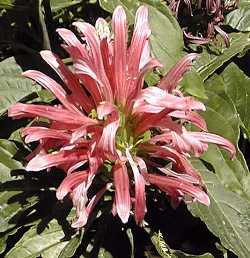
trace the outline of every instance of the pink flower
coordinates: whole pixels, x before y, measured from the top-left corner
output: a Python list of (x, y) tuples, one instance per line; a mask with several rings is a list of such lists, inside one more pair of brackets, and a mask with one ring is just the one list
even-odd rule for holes
[[(205, 132), (207, 128), (204, 120), (196, 111), (205, 111), (205, 106), (194, 98), (185, 96), (176, 88), (183, 75), (190, 67), (196, 55), (191, 53), (182, 58), (156, 86), (144, 88), (144, 77), (147, 72), (161, 65), (158, 61), (150, 56), (149, 42), (150, 30), (148, 24), (148, 9), (143, 5), (137, 10), (133, 35), (129, 45), (125, 11), (120, 5), (114, 11), (112, 23), (113, 33), (111, 33), (105, 19), (98, 19), (95, 27), (87, 23), (79, 22), (74, 23), (81, 33), (81, 42), (70, 30), (58, 28), (58, 32), (65, 42), (63, 46), (73, 60), (74, 66), (73, 72), (54, 54), (49, 51), (42, 51), (41, 56), (56, 72), (63, 82), (63, 86), (41, 72), (30, 70), (22, 74), (34, 80), (53, 93), (60, 103), (53, 106), (16, 103), (9, 110), (9, 116), (16, 118), (24, 117), (31, 118), (46, 118), (47, 124), (43, 123), (23, 129), (22, 133), (26, 143), (39, 141), (39, 145), (28, 157), (27, 171), (37, 171), (57, 167), (65, 171), (65, 178), (57, 190), (57, 197), (60, 201), (69, 194), (76, 209), (76, 219), (71, 226), (79, 228), (85, 225), (89, 215), (103, 195), (109, 191), (113, 198), (113, 214), (117, 214), (125, 224), (133, 212), (138, 225), (143, 221), (146, 211), (146, 196), (145, 189), (156, 186), (170, 197), (172, 205), (176, 206), (186, 195), (208, 206), (209, 198), (198, 173), (187, 160), (191, 153), (198, 157), (207, 150), (208, 143), (214, 143), (229, 151), (232, 157), (235, 155), (235, 148), (229, 141), (219, 136)], [(94, 178), (102, 182), (103, 187), (92, 196), (87, 195)], [(196, 132), (188, 132), (183, 125), (187, 123), (192, 123), (200, 130)]]

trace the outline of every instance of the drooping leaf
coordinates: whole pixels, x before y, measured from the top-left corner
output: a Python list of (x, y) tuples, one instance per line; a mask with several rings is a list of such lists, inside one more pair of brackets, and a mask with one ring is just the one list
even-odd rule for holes
[(209, 53), (204, 49), (202, 54), (201, 55), (197, 60), (195, 63), (195, 67), (197, 71), (201, 76), (203, 80), (205, 80), (216, 71), (216, 70), (233, 57), (240, 53), (250, 46), (249, 33), (231, 33), (230, 36), (230, 47), (227, 48), (226, 46), (221, 50), (221, 54), (217, 55), (215, 54)]
[(35, 85), (32, 81), (21, 76), (22, 70), (20, 66), (18, 65), (13, 57), (12, 57), (0, 62), (0, 78), (1, 76), (0, 85), (0, 114), (3, 114), (10, 106), (11, 105), (21, 100), (32, 93), (33, 92), (37, 91), (41, 88), (39, 86)]
[(250, 227), (250, 202), (236, 193), (234, 193), (224, 187), (216, 175), (209, 171), (201, 161), (197, 160), (192, 163), (201, 173), (209, 194), (211, 203), (209, 207), (196, 203), (188, 206), (193, 215), (200, 217), (204, 221), (211, 232), (215, 235), (220, 238), (222, 245), (236, 254), (240, 258), (246, 258), (250, 257), (250, 233), (249, 235)]

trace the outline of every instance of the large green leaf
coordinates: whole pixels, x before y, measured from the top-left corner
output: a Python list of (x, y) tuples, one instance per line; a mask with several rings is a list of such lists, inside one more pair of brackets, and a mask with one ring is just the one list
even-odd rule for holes
[(225, 47), (221, 50), (221, 54), (217, 54), (210, 53), (204, 49), (202, 53), (200, 59), (199, 57), (195, 63), (195, 67), (197, 71), (198, 72), (199, 72), (203, 80), (207, 79), (210, 76), (220, 67), (229, 60), (233, 57), (240, 53), (250, 46), (250, 40), (249, 38), (250, 34), (248, 33), (231, 33), (230, 36), (230, 47)]
[[(46, 258), (69, 257), (73, 254), (72, 248), (66, 248), (73, 240), (74, 246), (78, 245), (81, 238), (79, 233), (76, 233), (68, 240), (67, 229), (64, 233), (63, 226), (54, 218), (45, 228), (41, 233), (38, 233), (37, 225), (31, 227), (9, 252), (4, 256), (7, 258), (20, 258), (18, 257), (26, 258), (30, 258), (34, 257), (35, 258), (40, 256)], [(72, 217), (70, 214), (70, 220)], [(64, 252), (69, 252), (63, 254)]]
[(222, 88), (224, 85), (219, 84), (216, 76), (208, 80), (206, 84), (208, 98), (205, 103), (208, 110), (203, 115), (207, 123), (209, 132), (215, 133), (228, 139), (234, 143), (237, 149), (237, 155), (232, 161), (226, 152), (215, 146), (210, 146), (207, 152), (202, 157), (202, 159), (211, 164), (222, 184), (235, 192), (243, 195), (247, 198), (250, 198), (243, 189), (243, 180), (249, 173), (244, 159), (237, 146), (240, 130), (239, 128), (240, 124), (240, 120), (236, 109), (232, 101), (225, 93)]
[(150, 41), (151, 49), (153, 54), (164, 66), (164, 71), (167, 71), (181, 58), (184, 45), (183, 40), (183, 36), (182, 31), (177, 21), (168, 7), (161, 1), (153, 1), (147, 0), (149, 1), (144, 0), (143, 2), (148, 4), (149, 8), (150, 26), (151, 32)]
[(33, 92), (37, 91), (41, 88), (39, 86), (35, 85), (32, 81), (21, 76), (22, 70), (20, 66), (18, 65), (13, 57), (12, 57), (5, 60), (0, 63), (0, 75), (1, 79), (0, 84), (0, 114), (2, 114), (13, 104), (21, 100), (25, 97), (29, 95)]
[(233, 28), (238, 30), (244, 32), (250, 31), (250, 4), (245, 5), (239, 7), (239, 8), (233, 11), (226, 15), (225, 24), (229, 25)]
[(250, 116), (248, 108), (249, 108), (250, 102), (250, 78), (245, 75), (243, 71), (239, 69), (239, 68), (236, 64), (232, 63), (230, 63), (221, 74), (227, 95), (231, 98), (235, 106), (240, 117), (244, 127), (248, 133), (248, 137), (250, 137)]
[(223, 184), (221, 184), (216, 175), (207, 169), (201, 161), (195, 160), (193, 164), (201, 173), (209, 194), (211, 203), (209, 207), (207, 207), (201, 204), (195, 203), (189, 206), (189, 208), (194, 215), (200, 217), (204, 221), (211, 232), (220, 238), (221, 242), (225, 247), (233, 252), (240, 258), (249, 258), (250, 256), (250, 203), (244, 198), (237, 194), (232, 192), (225, 188)]

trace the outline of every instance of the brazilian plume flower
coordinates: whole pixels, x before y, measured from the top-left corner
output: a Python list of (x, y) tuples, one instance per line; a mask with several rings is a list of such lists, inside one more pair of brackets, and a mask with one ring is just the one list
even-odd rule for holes
[[(174, 207), (187, 197), (209, 206), (209, 198), (198, 173), (187, 160), (192, 155), (198, 157), (206, 151), (209, 143), (214, 143), (227, 150), (233, 158), (236, 149), (229, 141), (217, 135), (208, 133), (205, 121), (197, 112), (206, 110), (204, 104), (189, 96), (185, 96), (176, 88), (183, 75), (191, 66), (196, 54), (186, 55), (165, 75), (157, 86), (144, 87), (144, 77), (147, 72), (162, 65), (150, 56), (149, 41), (150, 31), (148, 23), (148, 9), (143, 5), (137, 10), (133, 34), (129, 45), (126, 16), (122, 7), (118, 6), (113, 13), (112, 24), (112, 33), (104, 19), (99, 18), (94, 26), (84, 22), (77, 22), (73, 24), (80, 32), (82, 36), (80, 40), (69, 30), (61, 28), (57, 31), (64, 41), (63, 47), (70, 55), (74, 64), (71, 70), (51, 51), (41, 51), (41, 56), (55, 71), (61, 79), (63, 86), (48, 76), (38, 71), (30, 70), (23, 73), (23, 75), (34, 80), (45, 88), (53, 93), (60, 103), (55, 106), (17, 103), (9, 109), (9, 116), (16, 118), (43, 118), (42, 123), (24, 128), (22, 134), (26, 143), (38, 141), (39, 145), (28, 157), (27, 171), (38, 171), (58, 167), (64, 171), (65, 178), (57, 189), (57, 198), (62, 201), (66, 196), (70, 197), (76, 210), (76, 217), (72, 226), (78, 228), (85, 225), (91, 212), (107, 192), (113, 196), (113, 206), (112, 213), (119, 216), (123, 223), (127, 222), (130, 214), (134, 214), (135, 220), (139, 224), (143, 221), (146, 211), (146, 188), (157, 187), (169, 197)], [(102, 182), (102, 186), (93, 195), (93, 189), (89, 191), (94, 179)], [(187, 131), (184, 126), (188, 123), (195, 125), (198, 131)]]

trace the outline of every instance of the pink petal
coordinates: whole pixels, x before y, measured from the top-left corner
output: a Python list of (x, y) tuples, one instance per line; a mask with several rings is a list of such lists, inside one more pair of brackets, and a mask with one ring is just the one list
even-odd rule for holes
[(125, 164), (121, 162), (117, 162), (113, 167), (113, 173), (115, 189), (115, 199), (117, 212), (123, 223), (127, 223), (129, 216), (131, 205), (130, 199), (129, 184), (129, 179), (127, 169)]
[(62, 61), (62, 60), (50, 51), (46, 50), (45, 50), (40, 52), (40, 53), (42, 57), (55, 71), (58, 75), (64, 82), (70, 90), (71, 92), (71, 96), (75, 103), (82, 107), (83, 107), (86, 112), (90, 112), (93, 108), (94, 106), (92, 99), (89, 98), (80, 84), (76, 77), (68, 68)]
[(103, 102), (97, 107), (97, 111), (99, 119), (101, 119), (105, 116), (108, 116), (106, 122), (105, 120), (105, 125), (100, 139), (98, 143), (98, 148), (99, 150), (103, 155), (105, 157), (112, 160), (116, 159), (118, 156), (116, 148), (116, 133), (119, 127), (120, 122), (119, 118), (119, 114), (117, 108), (113, 105), (107, 102)]
[(182, 111), (176, 110), (178, 111), (173, 111), (168, 114), (169, 116), (177, 118), (185, 119), (185, 120), (190, 122), (197, 126), (199, 128), (206, 131), (207, 130), (207, 126), (205, 120), (198, 114), (192, 111)]
[(70, 135), (67, 133), (63, 132), (59, 130), (51, 129), (43, 127), (27, 127), (22, 130), (22, 136), (25, 137), (25, 143), (28, 143), (40, 140), (41, 139), (49, 139), (47, 138), (59, 139), (69, 141), (70, 139)]
[(128, 148), (126, 148), (126, 155), (132, 169), (134, 177), (135, 183), (135, 215), (136, 223), (139, 224), (143, 221), (145, 214), (146, 209), (145, 192), (145, 181), (143, 177), (140, 173), (136, 163), (134, 161), (130, 153)]
[(71, 226), (74, 228), (80, 228), (84, 226), (87, 222), (89, 216), (92, 211), (98, 202), (102, 197), (107, 190), (108, 189), (111, 187), (111, 184), (108, 184), (100, 190), (97, 194), (92, 197), (87, 206), (82, 208), (79, 213), (80, 213), (78, 218), (73, 222)]
[(93, 65), (95, 74), (98, 79), (104, 86), (105, 87), (101, 87), (101, 91), (102, 91), (104, 96), (104, 100), (111, 101), (112, 103), (113, 97), (113, 93), (108, 79), (107, 78), (104, 68), (102, 60), (102, 56), (100, 46), (100, 40), (96, 32), (95, 28), (91, 25), (87, 23), (79, 22), (74, 22), (73, 25), (77, 27), (84, 35), (88, 45), (89, 45), (89, 50), (91, 54), (89, 54), (89, 59)]
[(36, 116), (48, 118), (48, 119), (69, 124), (83, 125), (84, 123), (84, 126), (94, 125), (98, 123), (98, 122), (82, 114), (77, 114), (61, 108), (44, 105), (27, 104), (17, 103), (9, 108), (8, 115), (11, 117), (36, 117)]
[(134, 96), (134, 92), (135, 90), (137, 94), (137, 87), (135, 87), (135, 82), (134, 78), (136, 78), (139, 72), (141, 61), (142, 53), (147, 43), (150, 33), (150, 31), (148, 23), (148, 11), (147, 7), (143, 6), (139, 7), (136, 13), (135, 23), (134, 27), (134, 31), (129, 49), (128, 62), (128, 66), (127, 85), (129, 94), (133, 94)]
[(127, 34), (126, 15), (122, 7), (123, 6), (118, 6), (114, 11), (112, 19), (112, 23), (114, 34), (114, 72), (116, 87), (116, 93), (117, 101), (123, 104), (125, 104), (127, 96), (126, 87), (126, 66), (127, 62), (126, 58), (127, 52)]
[(218, 135), (210, 133), (202, 132), (188, 132), (189, 135), (195, 138), (200, 141), (207, 143), (213, 143), (226, 150), (230, 153), (230, 157), (232, 158), (235, 156), (236, 152), (235, 146), (229, 141), (226, 139)]
[[(167, 108), (175, 110), (201, 110), (205, 111), (205, 107), (204, 104), (198, 101), (191, 97), (180, 97), (169, 94), (165, 91), (159, 88), (155, 87), (149, 87), (141, 91), (141, 94), (135, 101), (133, 113), (138, 113), (142, 112), (141, 110), (141, 106), (148, 106), (148, 112), (151, 113), (157, 113), (161, 111), (166, 108)], [(157, 109), (155, 110), (154, 108), (158, 108), (158, 111)], [(151, 109), (152, 111), (149, 110)]]
[(177, 189), (193, 197), (199, 201), (201, 203), (208, 206), (210, 205), (210, 201), (208, 195), (199, 187), (188, 183), (182, 180), (168, 177), (166, 176), (162, 176), (150, 174), (143, 174), (146, 180), (150, 182), (150, 183), (160, 187), (164, 191), (168, 192), (168, 189)]
[(67, 29), (63, 28), (60, 28), (56, 30), (58, 34), (62, 37), (69, 47), (71, 51), (70, 52), (72, 55), (73, 53), (72, 58), (75, 60), (81, 59), (85, 60), (88, 60), (88, 53), (84, 46), (81, 43), (77, 38), (74, 33)]
[(88, 176), (88, 171), (78, 171), (76, 172), (66, 176), (62, 182), (57, 190), (56, 195), (58, 200), (62, 200), (65, 196), (80, 184), (87, 180)]
[(162, 158), (173, 162), (173, 168), (179, 173), (187, 174), (195, 178), (200, 179), (200, 177), (198, 173), (190, 164), (185, 157), (172, 148), (166, 146), (162, 146), (147, 144), (141, 144), (140, 147), (141, 148), (147, 152), (152, 157)]
[(86, 159), (87, 157), (86, 153), (82, 151), (72, 150), (74, 151), (68, 151), (64, 150), (66, 151), (61, 151), (57, 153), (53, 154), (40, 155), (36, 156), (27, 164), (26, 169), (28, 171), (38, 171), (52, 167), (62, 165), (68, 163), (77, 163), (78, 161)]
[(78, 113), (79, 111), (74, 104), (74, 103), (71, 102), (64, 89), (55, 81), (46, 75), (38, 71), (32, 70), (28, 70), (30, 71), (23, 72), (22, 75), (34, 80), (45, 88), (52, 92), (52, 93), (69, 111)]
[(162, 79), (158, 87), (167, 91), (171, 93), (177, 86), (179, 82), (182, 78), (185, 72), (187, 72), (192, 66), (192, 61), (197, 58), (198, 55), (194, 53), (193, 53), (185, 55), (182, 59), (180, 59), (174, 67), (170, 69), (170, 70)]

